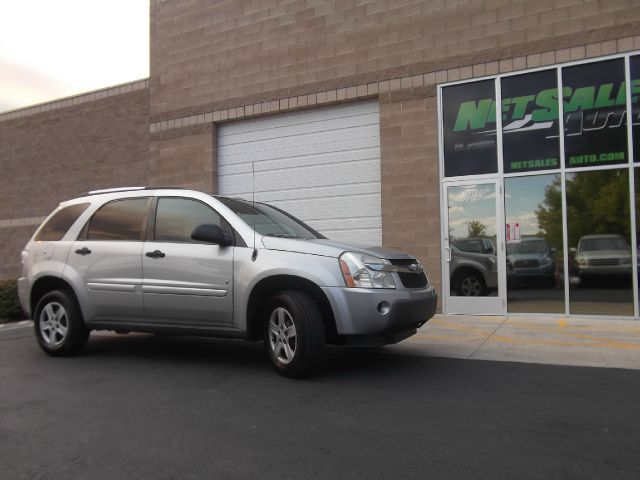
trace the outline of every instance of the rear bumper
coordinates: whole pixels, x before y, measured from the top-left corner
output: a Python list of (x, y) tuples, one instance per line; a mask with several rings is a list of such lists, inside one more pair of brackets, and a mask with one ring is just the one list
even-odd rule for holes
[(32, 313), (30, 309), (28, 294), (29, 286), (29, 281), (27, 277), (20, 277), (17, 281), (18, 290), (18, 294), (21, 306), (23, 310), (27, 315), (29, 319)]
[[(369, 344), (395, 343), (413, 334), (417, 328), (434, 316), (437, 302), (437, 296), (433, 288), (429, 285), (423, 289), (368, 289), (337, 287), (325, 287), (323, 290), (332, 306), (338, 334), (355, 340), (359, 337), (368, 341), (356, 342), (348, 341), (348, 343)], [(372, 337), (378, 337), (377, 342), (371, 343)]]

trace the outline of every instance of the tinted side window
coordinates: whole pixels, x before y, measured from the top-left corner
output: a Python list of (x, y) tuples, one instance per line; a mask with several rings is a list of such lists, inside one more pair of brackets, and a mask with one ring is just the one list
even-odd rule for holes
[(179, 242), (200, 243), (190, 238), (192, 231), (198, 226), (204, 224), (214, 224), (226, 229), (225, 223), (217, 212), (205, 204), (195, 200), (180, 198), (160, 198), (158, 202), (155, 226), (155, 241)]
[(117, 200), (108, 203), (103, 206), (94, 214), (89, 223), (87, 237), (88, 240), (102, 240), (139, 241), (143, 239), (142, 236), (143, 226), (147, 211), (148, 198), (136, 198), (132, 199)]
[(36, 241), (57, 241), (61, 240), (68, 230), (88, 207), (90, 203), (82, 203), (68, 206), (60, 210), (49, 219), (39, 232), (35, 238)]

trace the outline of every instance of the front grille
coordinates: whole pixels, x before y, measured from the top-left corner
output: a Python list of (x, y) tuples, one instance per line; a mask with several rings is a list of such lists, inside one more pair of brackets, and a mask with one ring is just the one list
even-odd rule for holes
[(518, 260), (514, 262), (514, 268), (529, 268), (538, 267), (540, 263), (536, 260)]
[[(418, 273), (398, 273), (400, 279), (402, 283), (405, 288), (423, 288), (427, 286), (428, 282), (427, 278), (423, 270), (422, 272)], [(396, 259), (392, 260), (388, 260), (394, 265), (399, 266), (407, 266), (418, 263), (417, 260), (409, 259)]]
[(613, 258), (609, 259), (589, 259), (588, 261), (588, 265), (591, 266), (613, 266), (620, 265), (621, 263), (621, 259), (616, 258)]

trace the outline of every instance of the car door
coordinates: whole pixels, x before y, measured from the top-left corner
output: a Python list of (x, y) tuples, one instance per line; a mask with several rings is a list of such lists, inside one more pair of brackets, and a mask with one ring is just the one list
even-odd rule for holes
[(71, 269), (72, 273), (80, 278), (89, 301), (88, 321), (142, 321), (144, 317), (142, 294), (142, 250), (146, 227), (147, 212), (151, 202), (151, 197), (139, 197), (113, 200), (104, 204), (93, 214), (72, 246), (66, 268)]
[(233, 314), (233, 268), (234, 246), (223, 246), (199, 242), (192, 239), (191, 234), (196, 227), (203, 224), (214, 224), (232, 233), (231, 227), (212, 207), (196, 199), (181, 197), (156, 197), (155, 213), (148, 229), (149, 237), (144, 245), (143, 264), (143, 295), (145, 312), (149, 322), (188, 325), (225, 326), (231, 325)]

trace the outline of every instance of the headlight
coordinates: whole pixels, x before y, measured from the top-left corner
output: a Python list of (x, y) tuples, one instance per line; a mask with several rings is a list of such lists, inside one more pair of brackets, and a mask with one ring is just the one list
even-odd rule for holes
[(625, 257), (620, 259), (620, 264), (624, 265), (628, 265), (631, 264), (631, 258)]
[(586, 266), (587, 264), (587, 260), (585, 259), (587, 258), (581, 257), (577, 259), (578, 264), (582, 266)]
[(545, 256), (547, 257), (544, 257), (541, 263), (542, 266), (548, 266), (552, 264), (553, 260), (550, 256)]
[(386, 263), (384, 260), (374, 256), (352, 252), (345, 252), (339, 258), (340, 268), (347, 286), (353, 288), (396, 288), (393, 278), (390, 272), (382, 271)]

